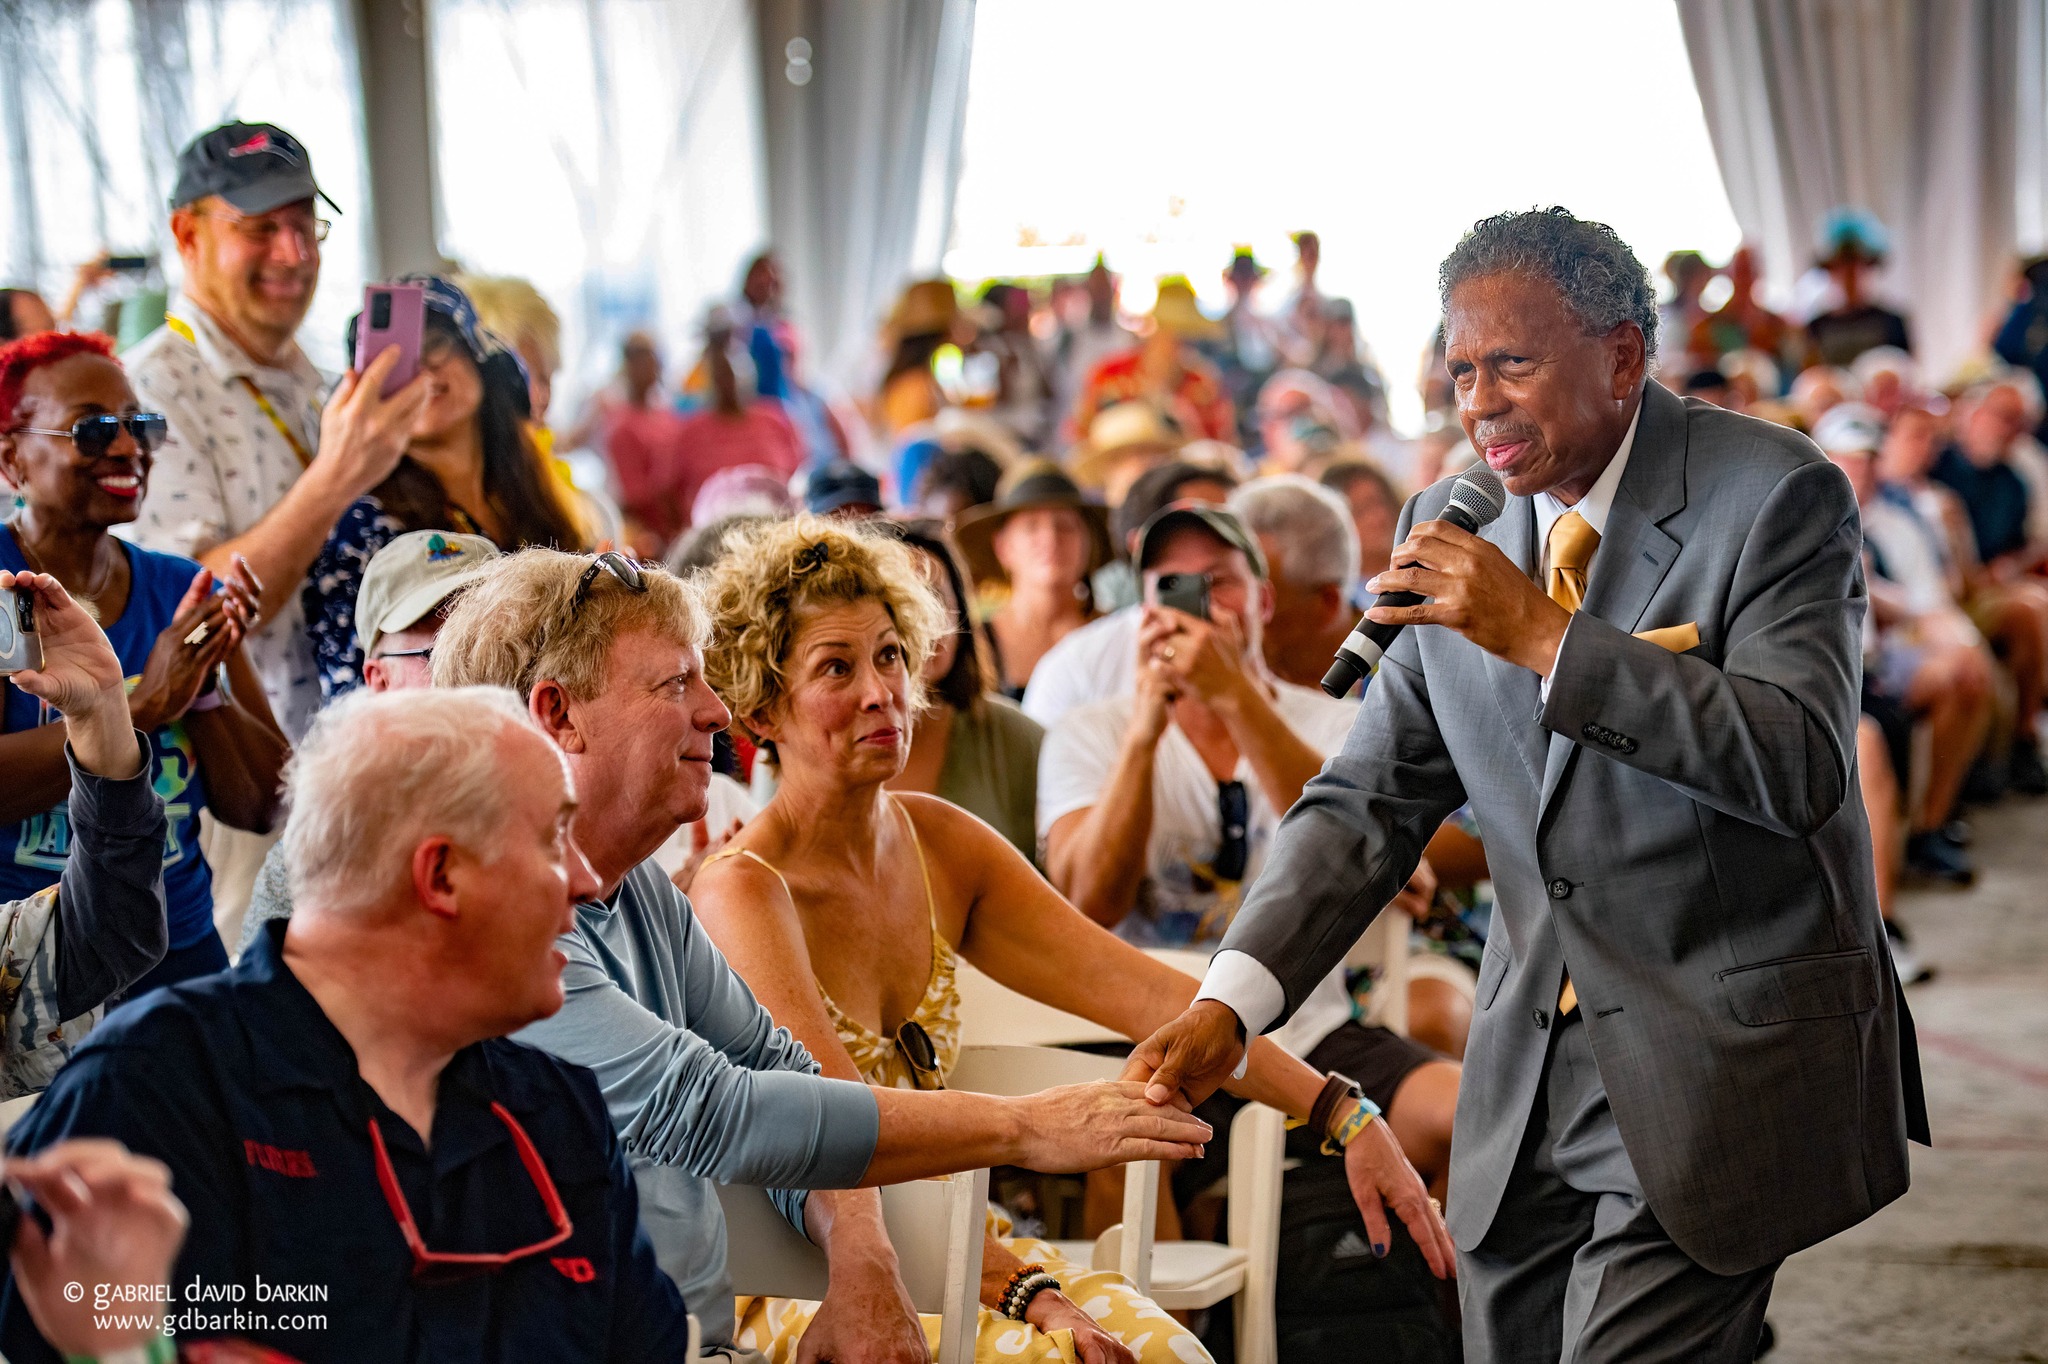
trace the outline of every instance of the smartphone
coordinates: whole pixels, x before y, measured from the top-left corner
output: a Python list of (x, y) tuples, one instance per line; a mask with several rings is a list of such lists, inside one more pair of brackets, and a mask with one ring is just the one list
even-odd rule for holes
[(1194, 573), (1166, 573), (1157, 578), (1155, 591), (1156, 603), (1204, 620), (1209, 619), (1210, 590), (1210, 575)]
[(32, 590), (16, 588), (0, 594), (0, 676), (41, 668), (43, 660), (39, 636), (35, 631)]
[(137, 273), (145, 271), (150, 267), (153, 258), (146, 255), (108, 256), (105, 262), (106, 268), (115, 272)]
[(353, 368), (360, 373), (389, 345), (399, 346), (399, 360), (384, 381), (382, 396), (389, 396), (414, 378), (419, 370), (425, 314), (423, 285), (367, 285), (358, 329)]

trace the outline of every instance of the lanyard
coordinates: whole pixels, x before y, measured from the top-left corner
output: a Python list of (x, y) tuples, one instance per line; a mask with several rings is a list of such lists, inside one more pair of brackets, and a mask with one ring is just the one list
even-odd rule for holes
[[(245, 375), (236, 375), (236, 379), (242, 384), (260, 410), (286, 442), (303, 469), (311, 464), (313, 455), (278, 413), (268, 398), (253, 381)], [(165, 323), (173, 332), (196, 346), (196, 338), (189, 324), (182, 319), (167, 314)]]

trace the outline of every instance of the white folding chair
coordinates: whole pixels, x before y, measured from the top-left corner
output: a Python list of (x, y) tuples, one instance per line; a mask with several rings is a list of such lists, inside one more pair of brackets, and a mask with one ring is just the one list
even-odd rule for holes
[[(1274, 1269), (1277, 1253), (1285, 1135), (1282, 1114), (1252, 1103), (1234, 1117), (1231, 1136), (1231, 1196), (1227, 1245), (1204, 1241), (1157, 1242), (1154, 1235), (1160, 1173), (1157, 1161), (1126, 1165), (1122, 1221), (1091, 1242), (1053, 1242), (1054, 1248), (1067, 1260), (1099, 1270), (1115, 1270), (1164, 1309), (1195, 1311), (1234, 1297), (1237, 1357), (1241, 1364), (1275, 1364)], [(967, 1045), (948, 1078), (949, 1088), (1014, 1096), (1054, 1086), (1115, 1078), (1123, 1067), (1118, 1059), (1049, 1046)], [(977, 972), (971, 985), (966, 978), (973, 968), (962, 964), (963, 1021), (975, 1017), (969, 998), (990, 1009), (1004, 988)], [(1038, 1011), (1036, 1027), (1057, 1030), (1058, 1011), (1025, 1000)], [(1101, 1040), (1071, 1033), (1094, 1027), (1076, 1018), (1067, 1041)]]
[(0, 1143), (3, 1143), (9, 1131), (29, 1113), (40, 1093), (27, 1095), (0, 1103)]
[[(979, 1296), (989, 1175), (984, 1169), (885, 1187), (881, 1191), (885, 1225), (898, 1257), (902, 1278), (916, 1311), (941, 1318), (940, 1341), (934, 1364), (972, 1364), (978, 1328)], [(722, 1184), (716, 1188), (727, 1224), (728, 1269), (736, 1294), (818, 1300), (825, 1295), (828, 1273), (825, 1253), (787, 1223), (761, 1188)]]

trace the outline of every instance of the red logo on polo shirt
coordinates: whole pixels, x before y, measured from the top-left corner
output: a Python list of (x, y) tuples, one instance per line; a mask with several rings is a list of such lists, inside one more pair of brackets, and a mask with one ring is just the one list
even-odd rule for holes
[(293, 1178), (317, 1178), (317, 1172), (308, 1151), (281, 1148), (253, 1140), (244, 1140), (244, 1147), (248, 1165)]
[(586, 1257), (551, 1257), (550, 1262), (555, 1269), (573, 1282), (580, 1284), (585, 1284), (595, 1281), (597, 1274), (595, 1268)]

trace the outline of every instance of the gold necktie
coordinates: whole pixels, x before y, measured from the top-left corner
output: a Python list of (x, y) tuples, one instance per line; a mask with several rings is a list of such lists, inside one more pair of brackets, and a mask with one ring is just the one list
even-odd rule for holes
[[(1586, 595), (1588, 566), (1600, 542), (1600, 534), (1576, 511), (1569, 511), (1552, 523), (1547, 542), (1546, 592), (1554, 602), (1573, 612), (1580, 608)], [(1575, 988), (1567, 975), (1558, 1000), (1559, 1018), (1567, 1016), (1578, 1006)]]
[(1586, 595), (1587, 571), (1601, 537), (1577, 511), (1568, 511), (1554, 522), (1548, 535), (1547, 550), (1546, 590), (1550, 598), (1569, 611), (1578, 611)]

